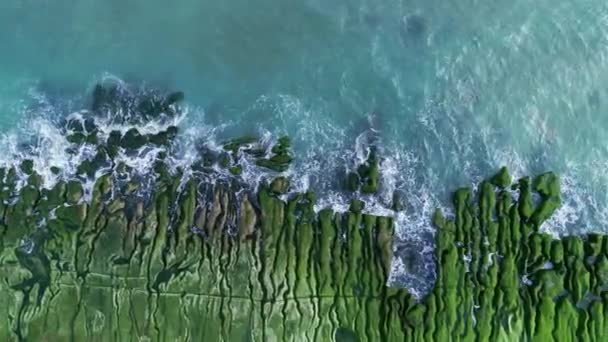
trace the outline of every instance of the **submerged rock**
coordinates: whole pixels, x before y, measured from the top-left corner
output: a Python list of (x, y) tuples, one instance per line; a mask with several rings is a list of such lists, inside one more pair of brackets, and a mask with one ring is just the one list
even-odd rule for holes
[(116, 119), (120, 122), (126, 122), (137, 123), (149, 120), (176, 116), (179, 112), (179, 108), (175, 105), (184, 99), (184, 94), (181, 92), (175, 92), (164, 95), (155, 90), (147, 89), (140, 90), (123, 88), (123, 85), (113, 84), (97, 84), (93, 90), (91, 110), (98, 115), (108, 115)]
[(156, 134), (152, 134), (148, 136), (148, 141), (153, 144), (158, 145), (169, 145), (174, 139), (177, 136), (178, 132), (178, 128), (174, 126), (170, 126), (164, 131), (160, 132)]
[(251, 144), (257, 143), (258, 139), (259, 138), (249, 136), (245, 136), (243, 137), (231, 140), (223, 144), (223, 148), (228, 151), (236, 151)]
[(184, 92), (179, 91), (178, 92), (174, 92), (167, 95), (164, 102), (164, 106), (169, 106), (175, 104), (184, 100), (185, 96)]
[(416, 14), (412, 14), (404, 17), (402, 27), (402, 34), (404, 38), (409, 37), (419, 37), (426, 33), (427, 27), (427, 23), (425, 18), (421, 16)]
[(345, 187), (348, 191), (355, 192), (359, 190), (361, 183), (361, 179), (358, 173), (354, 172), (348, 172), (346, 178), (345, 183)]

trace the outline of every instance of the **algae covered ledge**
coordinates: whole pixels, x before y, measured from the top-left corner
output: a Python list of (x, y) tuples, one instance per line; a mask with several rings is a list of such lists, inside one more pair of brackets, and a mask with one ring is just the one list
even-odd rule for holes
[[(110, 87), (96, 86), (89, 114), (67, 117), (65, 135), (76, 151), (90, 145), (95, 153), (74, 167), (71, 177), (60, 177), (48, 187), (31, 159), (0, 170), (0, 341), (326, 341), (569, 340), (600, 340), (605, 334), (605, 304), (608, 287), (608, 248), (605, 236), (597, 234), (556, 239), (538, 230), (561, 204), (559, 179), (553, 172), (513, 181), (506, 167), (480, 185), (476, 195), (468, 187), (454, 192), (455, 217), (448, 219), (438, 210), (432, 219), (436, 227), (437, 280), (432, 292), (419, 301), (405, 289), (386, 287), (391, 262), (394, 219), (365, 213), (362, 201), (353, 200), (348, 211), (340, 213), (327, 208), (316, 212), (317, 196), (313, 193), (291, 193), (289, 178), (282, 175), (294, 158), (289, 138), (283, 136), (270, 146), (248, 137), (227, 141), (219, 151), (203, 151), (199, 160), (187, 169), (173, 167), (165, 147), (171, 145), (179, 129), (169, 123), (161, 131), (104, 130), (94, 118), (102, 112), (122, 112), (124, 120), (140, 120), (127, 117), (134, 111), (154, 118), (178, 116), (181, 93), (159, 94), (133, 99)], [(381, 178), (376, 151), (372, 149), (366, 162), (345, 176), (344, 189), (359, 194), (377, 193)], [(156, 151), (150, 173), (142, 173), (128, 165), (127, 156), (145, 150)], [(252, 189), (240, 177), (250, 167), (266, 168), (276, 175)], [(54, 167), (52, 173), (62, 175), (66, 171)]]

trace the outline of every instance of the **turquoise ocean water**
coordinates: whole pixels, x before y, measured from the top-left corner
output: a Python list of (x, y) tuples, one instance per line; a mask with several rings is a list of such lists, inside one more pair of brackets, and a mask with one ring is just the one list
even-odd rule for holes
[[(434, 276), (430, 215), (436, 206), (448, 207), (450, 190), (475, 183), (505, 165), (521, 176), (551, 170), (561, 173), (565, 205), (542, 229), (557, 234), (574, 234), (590, 231), (608, 232), (608, 86), (608, 3), (596, 0), (533, 1), (345, 0), (178, 1), (144, 0), (3, 0), (0, 4), (0, 163), (8, 164), (33, 155), (40, 171), (55, 163), (69, 170), (64, 138), (56, 127), (61, 118), (85, 107), (94, 84), (100, 81), (119, 83), (130, 89), (145, 87), (185, 91), (187, 114), (179, 121), (184, 145), (198, 138), (213, 143), (242, 134), (257, 134), (270, 140), (287, 133), (294, 139), (297, 161), (290, 171), (297, 190), (316, 189), (322, 205), (344, 210), (349, 198), (336, 184), (337, 177), (364, 155), (370, 139), (381, 147), (383, 178), (381, 195), (368, 198), (368, 210), (397, 217), (396, 256), (391, 282), (424, 293)], [(395, 189), (405, 194), (409, 208), (396, 214), (387, 209)], [(185, 147), (175, 161), (186, 166), (191, 155)], [(253, 184), (265, 175), (251, 172), (245, 175)], [(144, 157), (137, 163), (150, 163)]]

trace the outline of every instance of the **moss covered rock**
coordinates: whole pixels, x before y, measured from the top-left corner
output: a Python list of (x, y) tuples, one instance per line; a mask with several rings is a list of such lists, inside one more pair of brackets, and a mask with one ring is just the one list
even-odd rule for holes
[(282, 172), (287, 170), (290, 164), (293, 160), (293, 156), (291, 154), (291, 140), (287, 137), (281, 137), (275, 145), (271, 149), (271, 156), (268, 158), (261, 158), (256, 161), (256, 165), (263, 167), (273, 170), (277, 172)]
[(491, 183), (496, 186), (503, 189), (508, 188), (511, 184), (512, 180), (509, 172), (507, 168), (506, 167), (502, 167), (498, 173), (494, 176), (491, 179)]
[(289, 180), (285, 177), (276, 177), (270, 184), (270, 190), (274, 193), (279, 195), (287, 193), (290, 183), (289, 185)]

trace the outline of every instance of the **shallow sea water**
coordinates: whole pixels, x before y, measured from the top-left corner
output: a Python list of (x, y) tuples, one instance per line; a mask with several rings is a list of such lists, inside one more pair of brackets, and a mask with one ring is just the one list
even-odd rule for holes
[[(35, 153), (39, 167), (62, 162), (64, 142), (52, 125), (67, 115), (84, 107), (95, 83), (101, 80), (186, 92), (187, 115), (180, 122), (183, 140), (206, 137), (212, 142), (248, 133), (273, 138), (287, 133), (293, 138), (298, 159), (290, 172), (299, 191), (310, 188), (318, 192), (321, 205), (343, 210), (350, 199), (336, 186), (338, 176), (364, 154), (370, 135), (376, 136), (383, 156), (383, 188), (380, 195), (367, 199), (369, 211), (397, 216), (396, 259), (391, 282), (424, 293), (434, 276), (431, 213), (438, 206), (450, 208), (449, 194), (457, 187), (473, 185), (505, 164), (518, 176), (553, 170), (561, 174), (565, 205), (542, 229), (555, 234), (578, 234), (588, 231), (608, 231), (608, 176), (608, 90), (608, 4), (597, 0), (537, 1), (450, 1), (428, 0), (398, 1), (244, 0), (212, 1), (187, 0), (174, 3), (158, 0), (7, 0), (0, 2), (0, 138), (2, 164)], [(387, 210), (394, 189), (405, 192), (409, 208), (398, 215)], [(37, 148), (24, 150), (22, 142)]]

